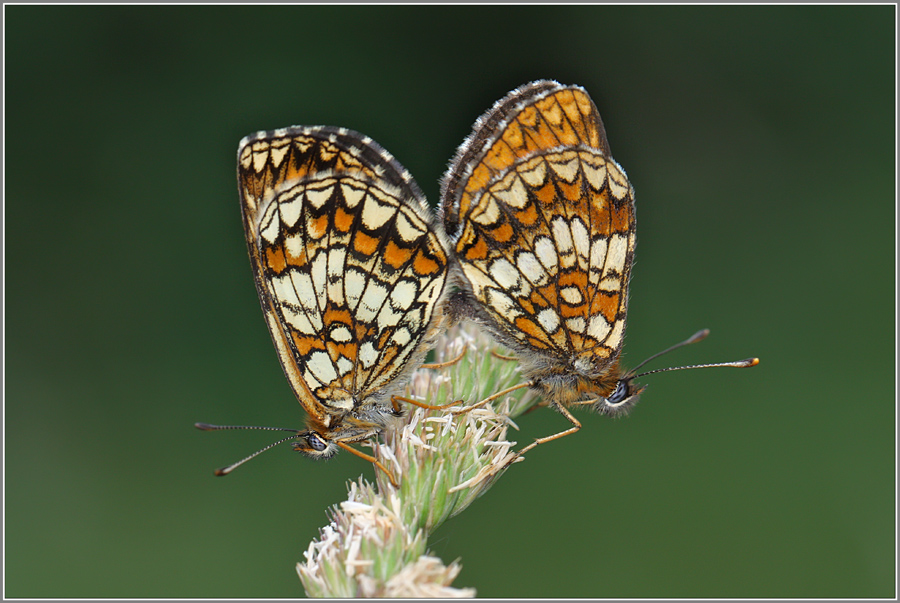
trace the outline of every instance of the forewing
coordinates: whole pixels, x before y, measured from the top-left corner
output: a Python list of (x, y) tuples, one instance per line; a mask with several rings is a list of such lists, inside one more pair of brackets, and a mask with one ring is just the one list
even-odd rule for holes
[(506, 173), (515, 162), (541, 150), (582, 145), (595, 149), (605, 156), (611, 157), (603, 124), (598, 111), (586, 91), (579, 86), (564, 86), (555, 81), (539, 80), (513, 90), (477, 120), (469, 137), (463, 142), (442, 181), (441, 209), (444, 226), (451, 238), (458, 234), (460, 218), (469, 212), (471, 204), (490, 182)]
[(406, 370), (427, 331), (446, 280), (447, 258), (444, 244), (434, 230), (420, 190), (399, 163), (367, 137), (343, 129), (300, 127), (254, 135), (243, 140), (239, 153), (239, 180), (245, 228), (260, 299), (285, 373), (301, 403), (314, 411), (322, 404), (329, 412), (347, 412), (381, 391)]
[(476, 133), (474, 139), (488, 140), (478, 164), (467, 168), (454, 164), (450, 173), (471, 173), (469, 180), (460, 180), (458, 199), (459, 223), (452, 241), (471, 292), (506, 339), (522, 348), (568, 360), (583, 355), (594, 369), (601, 369), (615, 359), (621, 347), (626, 315), (628, 282), (634, 253), (635, 227), (633, 192), (623, 171), (609, 156), (601, 121), (587, 94), (579, 88), (550, 88), (517, 103), (514, 98), (500, 102), (515, 107), (492, 138)]

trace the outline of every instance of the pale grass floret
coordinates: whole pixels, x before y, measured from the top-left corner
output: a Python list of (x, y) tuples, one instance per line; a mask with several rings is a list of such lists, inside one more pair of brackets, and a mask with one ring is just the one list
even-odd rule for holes
[[(383, 442), (374, 445), (376, 458), (395, 475), (400, 487), (395, 489), (384, 474), (376, 470), (376, 485), (361, 479), (350, 483), (347, 500), (330, 509), (331, 523), (320, 530), (319, 538), (310, 544), (297, 571), (309, 597), (398, 597), (431, 598), (475, 597), (475, 589), (450, 586), (462, 567), (455, 561), (447, 565), (427, 552), (427, 538), (441, 523), (467, 508), (473, 501), (486, 492), (515, 459), (507, 433), (513, 418), (535, 403), (534, 393), (522, 388), (491, 404), (456, 416), (450, 411), (411, 410), (399, 428), (386, 433)], [(435, 363), (456, 358), (465, 349), (466, 353), (456, 365), (435, 369), (419, 369), (412, 375), (406, 395), (436, 406), (459, 400), (472, 404), (522, 381), (517, 362), (498, 358), (490, 352), (504, 353), (490, 338), (473, 327), (454, 328), (437, 340)]]

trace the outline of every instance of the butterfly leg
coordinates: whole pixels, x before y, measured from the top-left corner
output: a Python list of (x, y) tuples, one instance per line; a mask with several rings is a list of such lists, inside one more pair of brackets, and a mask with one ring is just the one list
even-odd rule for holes
[(453, 412), (454, 415), (458, 415), (463, 414), (475, 409), (480, 408), (492, 401), (519, 389), (533, 386), (533, 382), (529, 381), (508, 388), (496, 393), (473, 405), (454, 411)]
[(569, 406), (576, 406), (591, 405), (596, 404), (599, 400), (599, 398), (593, 398), (591, 399), (583, 400), (570, 403), (569, 402)]
[(557, 410), (567, 419), (571, 422), (572, 427), (568, 429), (547, 437), (539, 438), (516, 453), (516, 458), (521, 458), (527, 452), (539, 445), (574, 433), (581, 429), (582, 425), (566, 408), (554, 403), (553, 407)]
[(428, 410), (444, 410), (460, 404), (462, 401), (457, 401), (442, 405), (432, 405), (406, 397), (400, 396), (392, 396), (391, 401), (395, 412), (399, 412), (400, 410), (399, 402), (404, 402)]
[(400, 488), (392, 473), (388, 470), (373, 456), (360, 451), (349, 445), (339, 441), (333, 442), (345, 450), (354, 454), (359, 457), (364, 459), (374, 464), (379, 469), (383, 471), (391, 483), (396, 488)]
[(509, 361), (517, 361), (518, 359), (517, 357), (513, 356), (509, 356), (500, 354), (495, 351), (491, 350), (491, 355), (499, 359)]
[(465, 356), (467, 352), (467, 348), (464, 348), (462, 352), (455, 358), (449, 361), (444, 362), (440, 363), (425, 363), (421, 365), (421, 368), (432, 369), (436, 369), (445, 368), (453, 365), (457, 363)]

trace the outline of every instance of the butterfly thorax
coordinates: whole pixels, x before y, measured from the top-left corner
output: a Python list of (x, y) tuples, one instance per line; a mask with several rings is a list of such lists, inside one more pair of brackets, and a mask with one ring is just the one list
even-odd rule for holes
[(353, 421), (363, 425), (367, 424), (380, 426), (384, 429), (390, 429), (395, 427), (399, 424), (399, 420), (404, 416), (402, 409), (395, 411), (392, 405), (388, 402), (387, 404), (379, 403), (364, 404), (357, 408), (351, 415)]
[(323, 387), (315, 392), (320, 403), (315, 418), (311, 418), (310, 427), (324, 432), (344, 429), (348, 426), (355, 425), (365, 428), (373, 426), (386, 426), (392, 419), (402, 416), (402, 412), (393, 410), (390, 393), (399, 390), (396, 386), (368, 393), (354, 393), (338, 386), (333, 387)]
[(361, 441), (381, 432), (382, 426), (370, 421), (364, 420), (352, 415), (347, 415), (338, 422), (333, 424), (331, 428), (322, 433), (329, 439), (350, 442)]
[(577, 402), (609, 397), (615, 391), (622, 376), (617, 360), (611, 364), (599, 369), (578, 360), (557, 363), (541, 362), (524, 366), (523, 374), (532, 381), (547, 403), (554, 403), (566, 406)]

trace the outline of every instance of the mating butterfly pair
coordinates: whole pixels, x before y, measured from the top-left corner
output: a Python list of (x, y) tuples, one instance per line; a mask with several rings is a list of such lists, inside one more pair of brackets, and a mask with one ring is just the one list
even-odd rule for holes
[[(238, 175), (245, 230), (260, 300), (282, 367), (308, 417), (306, 430), (284, 429), (292, 435), (217, 473), (224, 474), (276, 444), (294, 439), (294, 449), (314, 458), (327, 458), (343, 448), (384, 467), (348, 444), (376, 436), (401, 414), (400, 401), (429, 406), (394, 395), (421, 362), (438, 327), (467, 307), (469, 318), (485, 324), (499, 341), (517, 352), (526, 381), (474, 405), (479, 406), (520, 387), (531, 387), (573, 424), (570, 429), (536, 441), (519, 452), (580, 429), (580, 424), (566, 407), (585, 404), (606, 415), (624, 412), (644, 389), (634, 385), (635, 372), (624, 373), (618, 363), (624, 336), (629, 280), (635, 245), (634, 192), (621, 167), (612, 159), (601, 118), (586, 90), (539, 80), (512, 91), (476, 121), (472, 134), (463, 142), (441, 184), (440, 222), (435, 221), (414, 178), (389, 154), (368, 137), (337, 127), (295, 127), (252, 135), (242, 140), (238, 155)], [(460, 287), (448, 305), (446, 292), (451, 273)], [(699, 366), (754, 366), (757, 358), (738, 362)], [(200, 430), (245, 428), (196, 424)], [(677, 346), (703, 339), (705, 330)]]

